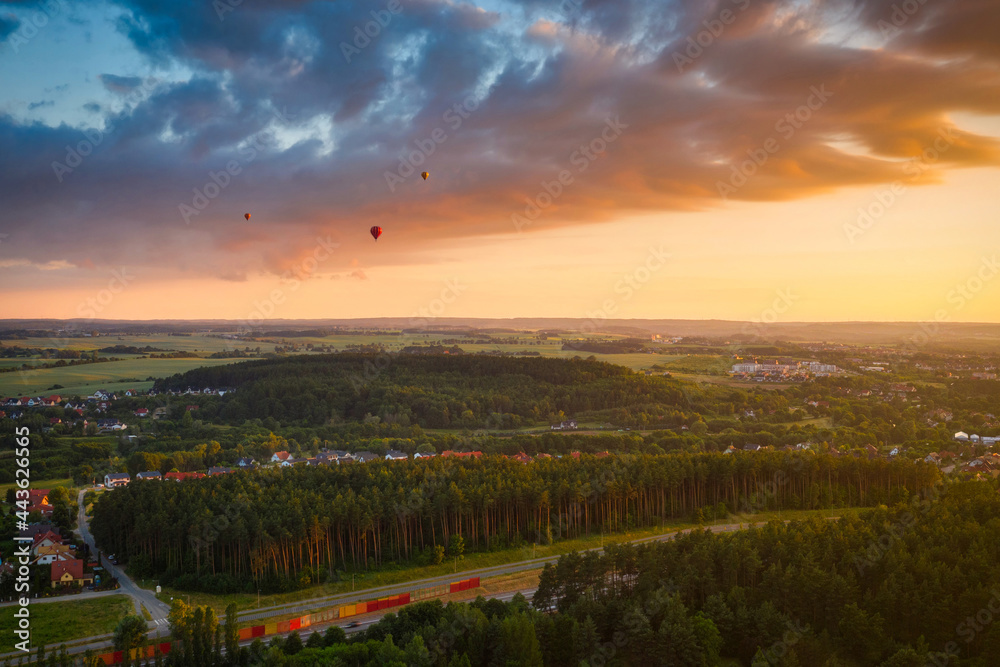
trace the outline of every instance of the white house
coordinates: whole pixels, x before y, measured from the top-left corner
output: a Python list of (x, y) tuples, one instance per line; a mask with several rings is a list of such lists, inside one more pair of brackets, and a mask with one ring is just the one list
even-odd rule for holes
[(966, 432), (959, 431), (954, 434), (954, 440), (969, 441), (969, 436)]
[(106, 488), (113, 488), (129, 484), (131, 480), (130, 476), (126, 473), (111, 473), (106, 475), (105, 474), (104, 483)]
[(408, 460), (408, 455), (404, 452), (397, 450), (389, 450), (385, 456), (385, 460)]

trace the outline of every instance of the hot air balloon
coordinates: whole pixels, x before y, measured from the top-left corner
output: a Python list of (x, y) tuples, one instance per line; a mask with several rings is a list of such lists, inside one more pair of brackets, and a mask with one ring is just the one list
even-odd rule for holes
[(374, 226), (369, 230), (376, 242), (382, 233), (382, 228), (378, 226)]
[(246, 212), (244, 216), (247, 221), (249, 221), (251, 217), (251, 214)]
[(429, 172), (424, 171), (424, 172), (421, 173), (422, 178), (426, 181), (429, 176)]

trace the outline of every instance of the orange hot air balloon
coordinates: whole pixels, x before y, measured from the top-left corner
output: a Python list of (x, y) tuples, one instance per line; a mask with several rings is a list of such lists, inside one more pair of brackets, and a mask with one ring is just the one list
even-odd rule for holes
[(251, 215), (250, 213), (246, 213), (244, 216), (247, 221), (249, 221), (251, 217)]
[(421, 173), (422, 178), (426, 181), (429, 176), (429, 172), (424, 171), (424, 172)]
[(382, 233), (382, 228), (378, 226), (373, 226), (370, 230), (371, 234), (376, 241), (378, 240)]

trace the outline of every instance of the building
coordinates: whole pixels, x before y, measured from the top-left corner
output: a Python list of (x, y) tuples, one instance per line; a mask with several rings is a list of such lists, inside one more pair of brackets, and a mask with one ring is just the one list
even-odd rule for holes
[(354, 459), (359, 462), (363, 463), (367, 463), (374, 460), (380, 458), (372, 452), (368, 451), (362, 451), (354, 453)]
[(409, 456), (404, 452), (397, 450), (389, 450), (384, 458), (387, 460), (408, 460)]
[(163, 480), (160, 472), (156, 471), (152, 471), (150, 472), (141, 472), (136, 475), (136, 480)]
[(256, 461), (251, 457), (242, 457), (236, 461), (236, 466), (242, 469), (249, 469), (253, 467)]
[(131, 480), (130, 476), (126, 473), (112, 473), (105, 475), (104, 484), (106, 488), (113, 488), (129, 484)]
[(215, 476), (224, 474), (228, 474), (233, 472), (231, 468), (225, 467), (210, 467), (208, 470), (208, 476)]
[(172, 480), (178, 482), (190, 479), (200, 479), (206, 477), (205, 473), (197, 472), (168, 472), (165, 477), (166, 480)]
[(286, 462), (290, 457), (289, 452), (285, 451), (278, 451), (273, 454), (270, 460), (272, 463), (276, 463), (281, 464)]
[(81, 586), (93, 583), (93, 576), (84, 574), (84, 562), (78, 558), (66, 561), (57, 561), (51, 564), (51, 585), (53, 589), (59, 586), (74, 585)]

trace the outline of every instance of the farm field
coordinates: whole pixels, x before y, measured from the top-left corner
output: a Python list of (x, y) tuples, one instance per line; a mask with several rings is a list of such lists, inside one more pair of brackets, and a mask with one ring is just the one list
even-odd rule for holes
[[(130, 613), (134, 613), (134, 608), (129, 598), (123, 595), (105, 597), (31, 605), (31, 645), (35, 647), (44, 645), (51, 650), (57, 650), (59, 644), (75, 639), (112, 633), (120, 619)], [(0, 634), (8, 638), (13, 638), (16, 620), (10, 608), (5, 608), (0, 616)]]
[[(141, 347), (149, 346), (160, 349), (193, 352), (204, 357), (197, 359), (150, 359), (118, 354), (122, 361), (21, 372), (0, 373), (0, 396), (31, 395), (55, 391), (65, 396), (88, 394), (99, 388), (132, 388), (143, 390), (153, 387), (149, 378), (160, 378), (204, 366), (237, 363), (246, 359), (207, 359), (213, 352), (260, 347), (263, 352), (272, 352), (275, 343), (234, 341), (206, 335), (174, 336), (161, 335), (58, 339), (38, 338), (10, 341), (8, 345), (27, 347), (55, 347), (89, 352), (114, 345)], [(600, 360), (639, 371), (647, 370), (656, 364), (679, 371), (699, 374), (729, 370), (729, 358), (721, 355), (669, 355), (669, 345), (657, 353), (602, 354), (562, 349), (564, 343), (571, 340), (621, 338), (625, 336), (577, 334), (547, 340), (536, 346), (538, 339), (530, 334), (519, 334), (517, 344), (462, 344), (462, 349), (470, 353), (500, 351), (511, 353), (526, 350), (538, 352), (542, 357), (563, 358), (594, 356)], [(354, 345), (383, 345), (391, 352), (412, 345), (442, 344), (443, 340), (462, 339), (461, 335), (445, 332), (429, 334), (348, 334), (319, 337), (270, 338), (303, 347), (308, 344), (329, 346), (340, 351)], [(38, 358), (0, 359), (0, 367), (17, 367), (52, 362)], [(705, 379), (716, 382), (721, 378), (709, 375)], [(127, 381), (130, 377), (142, 381)], [(57, 389), (49, 389), (55, 385), (62, 385)]]
[[(212, 366), (233, 363), (239, 359), (137, 359), (40, 370), (23, 373), (0, 373), (0, 395), (8, 396), (21, 395), (33, 395), (55, 391), (64, 396), (85, 395), (99, 388), (118, 389), (147, 389), (152, 387), (152, 382), (145, 379), (164, 377), (204, 366)], [(130, 378), (138, 378), (142, 381), (121, 382)], [(55, 390), (49, 389), (57, 384), (63, 386)]]

